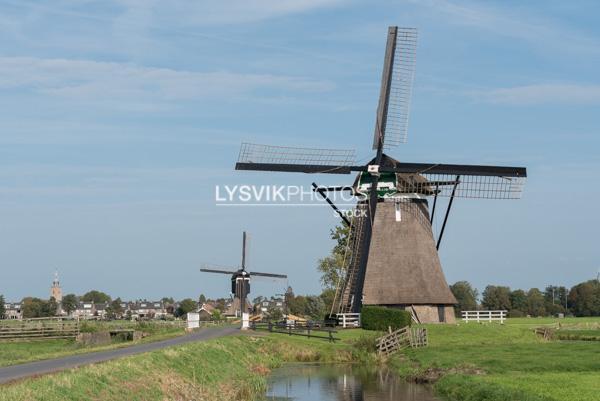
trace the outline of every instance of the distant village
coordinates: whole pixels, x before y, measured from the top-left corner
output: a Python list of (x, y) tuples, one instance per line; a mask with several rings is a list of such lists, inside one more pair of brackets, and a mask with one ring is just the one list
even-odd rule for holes
[[(91, 291), (82, 296), (77, 296), (73, 294), (63, 295), (57, 273), (50, 288), (50, 297), (48, 301), (35, 298), (25, 298), (19, 302), (4, 302), (4, 313), (0, 317), (4, 319), (17, 319), (54, 316), (65, 317), (87, 320), (108, 320), (112, 319), (143, 320), (171, 320), (184, 317), (189, 312), (198, 312), (201, 320), (220, 320), (240, 317), (239, 299), (221, 298), (214, 300), (206, 299), (202, 294), (197, 301), (190, 298), (179, 301), (169, 298), (153, 301), (143, 300), (123, 301), (119, 298), (112, 300), (105, 294), (98, 291)], [(247, 303), (246, 308), (256, 315), (272, 315), (281, 316), (285, 311), (285, 298), (270, 297), (272, 298), (257, 297), (253, 304)]]

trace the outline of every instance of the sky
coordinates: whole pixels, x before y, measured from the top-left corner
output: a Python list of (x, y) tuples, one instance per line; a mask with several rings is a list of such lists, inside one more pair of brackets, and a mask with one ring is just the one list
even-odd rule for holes
[(241, 141), (279, 145), (355, 149), (363, 161), (372, 156), (371, 144), (388, 25), (418, 28), (419, 37), (408, 141), (388, 153), (401, 161), (527, 166), (528, 178), (522, 200), (455, 200), (439, 254), (449, 283), (466, 279), (481, 290), (488, 284), (525, 288), (575, 284), (595, 277), (600, 267), (597, 230), (600, 220), (597, 208), (600, 142), (600, 79), (598, 73), (600, 58), (600, 3), (592, 1), (434, 1), (242, 0), (228, 2), (128, 0), (0, 1), (0, 291), (9, 301), (28, 296), (48, 297), (54, 271), (58, 269), (64, 292), (80, 294), (94, 288), (124, 299), (228, 295), (228, 277), (198, 272), (203, 263), (239, 266), (242, 230), (250, 232), (249, 270), (289, 274), (288, 281), (254, 280), (251, 295), (274, 295), (290, 284), (296, 293), (320, 293), (317, 261), (328, 254), (333, 244), (328, 233), (339, 221), (328, 207), (228, 208), (215, 205), (215, 185), (268, 184), (274, 185), (349, 184), (352, 177), (234, 171)]

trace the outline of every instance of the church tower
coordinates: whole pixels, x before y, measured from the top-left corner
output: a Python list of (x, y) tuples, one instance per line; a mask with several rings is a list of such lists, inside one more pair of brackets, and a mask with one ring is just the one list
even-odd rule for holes
[(59, 280), (58, 276), (58, 272), (55, 272), (54, 280), (53, 280), (50, 292), (50, 297), (53, 297), (57, 303), (63, 302), (62, 301), (62, 289), (61, 289)]

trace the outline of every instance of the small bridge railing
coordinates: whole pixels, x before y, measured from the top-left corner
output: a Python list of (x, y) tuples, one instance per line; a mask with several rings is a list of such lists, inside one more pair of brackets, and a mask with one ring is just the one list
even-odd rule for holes
[(329, 340), (327, 341), (334, 342), (341, 339), (335, 337), (334, 334), (338, 332), (321, 324), (310, 324), (312, 323), (302, 324), (298, 323), (292, 324), (265, 322), (267, 323), (250, 322), (250, 329), (257, 331), (267, 331), (271, 333), (286, 334), (292, 336), (301, 336), (311, 338)]
[(477, 311), (462, 311), (462, 317), (463, 321), (467, 323), (471, 321), (480, 322), (488, 322), (499, 321), (502, 325), (506, 319), (507, 314), (507, 310), (479, 310)]
[(41, 339), (64, 338), (74, 338), (79, 334), (80, 330), (79, 320), (67, 319), (58, 317), (54, 318), (36, 318), (17, 320), (4, 320), (0, 321), (0, 340), (26, 340)]

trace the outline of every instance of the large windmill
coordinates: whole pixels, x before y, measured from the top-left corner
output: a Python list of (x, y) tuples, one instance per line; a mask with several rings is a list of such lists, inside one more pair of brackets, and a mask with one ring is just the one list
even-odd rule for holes
[[(354, 160), (355, 151), (341, 150), (282, 147), (243, 143), (235, 170), (248, 170), (340, 174), (359, 173), (352, 186), (318, 187), (313, 183), (316, 190), (337, 210), (326, 194), (330, 191), (349, 191), (358, 197), (353, 220), (343, 219), (350, 227), (349, 245), (345, 277), (340, 284), (332, 312), (358, 312), (363, 304), (386, 305), (410, 310), (416, 320), (423, 322), (446, 322), (454, 320), (453, 305), (457, 303), (446, 282), (439, 259), (438, 250), (454, 198), (520, 199), (526, 176), (526, 168), (514, 167), (401, 162), (390, 157), (383, 151), (406, 141), (410, 100), (414, 73), (417, 35), (416, 29), (389, 27), (373, 143), (374, 156), (366, 165), (357, 165)], [(439, 196), (450, 197), (439, 236), (434, 239), (432, 223)], [(431, 214), (428, 200), (433, 199)]]
[(231, 275), (231, 292), (234, 296), (233, 307), (235, 309), (239, 308), (240, 316), (242, 319), (242, 327), (246, 329), (248, 322), (246, 305), (247, 303), (246, 299), (250, 291), (250, 282), (251, 276), (257, 276), (281, 279), (286, 279), (288, 275), (256, 272), (250, 272), (246, 270), (247, 242), (247, 234), (244, 230), (243, 234), (241, 266), (236, 270), (226, 270), (208, 267), (199, 269), (203, 272), (215, 273)]

